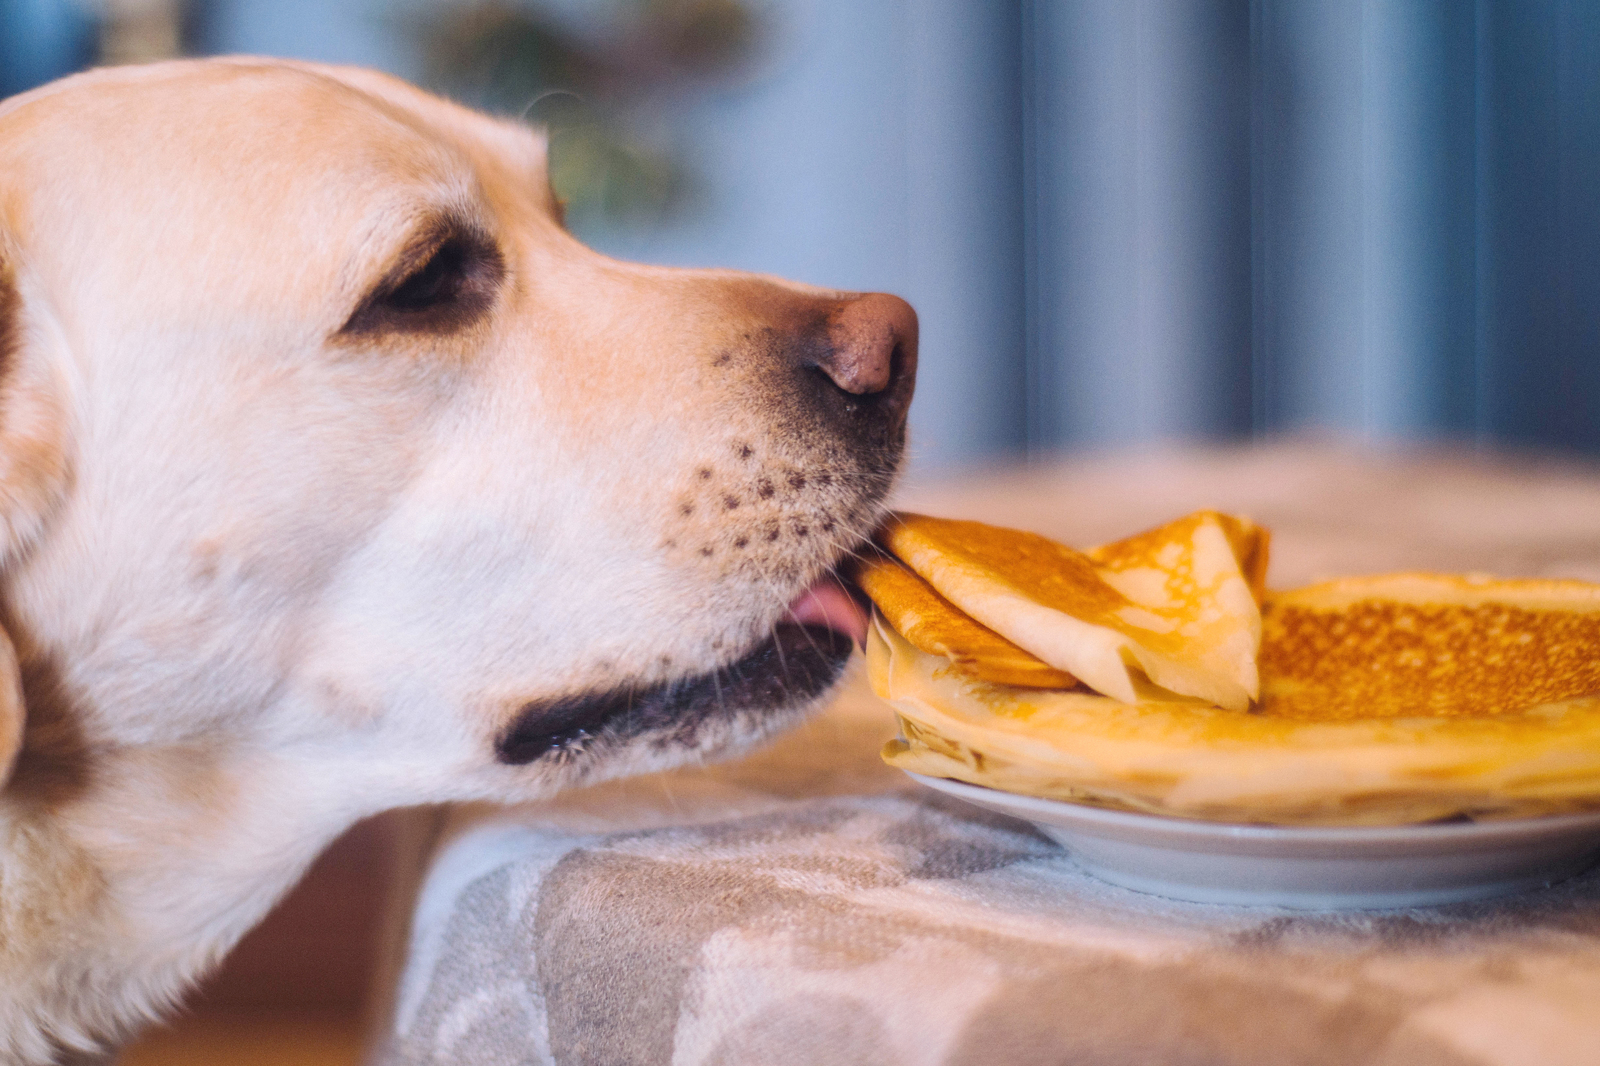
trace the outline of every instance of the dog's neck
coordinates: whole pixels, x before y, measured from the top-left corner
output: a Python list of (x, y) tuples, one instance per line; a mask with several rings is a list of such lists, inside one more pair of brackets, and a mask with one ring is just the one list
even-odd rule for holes
[(330, 803), (326, 792), (304, 796), (312, 751), (220, 755), (200, 749), (176, 747), (95, 751), (81, 778), (63, 777), (65, 753), (46, 722), (41, 735), (31, 734), (11, 784), (0, 796), (0, 1061), (53, 1062), (63, 1050), (114, 1045), (166, 1010), (267, 912), (326, 844), (365, 811)]

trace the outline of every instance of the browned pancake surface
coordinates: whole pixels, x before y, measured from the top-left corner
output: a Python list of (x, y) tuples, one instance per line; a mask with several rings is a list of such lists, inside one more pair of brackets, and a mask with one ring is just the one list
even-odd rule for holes
[(1352, 603), (1335, 610), (1318, 610), (1268, 601), (1263, 617), (1263, 639), (1260, 655), (1264, 692), (1259, 713), (1296, 719), (1345, 720), (1368, 717), (1431, 716), (1486, 716), (1517, 712), (1535, 705), (1600, 693), (1600, 614), (1529, 609), (1505, 603), (1427, 605), (1377, 599)]
[(918, 540), (937, 546), (938, 551), (1015, 588), (1045, 606), (1081, 616), (1099, 617), (1129, 606), (1127, 598), (1105, 584), (1087, 555), (1038, 534), (965, 520), (942, 519), (902, 512), (881, 533), (886, 547), (901, 560), (915, 559)]
[(913, 572), (887, 556), (878, 555), (859, 561), (850, 575), (874, 603), (890, 625), (920, 651), (948, 658), (958, 670), (981, 681), (1033, 688), (1070, 688), (1078, 682), (1071, 674), (1052, 667), (960, 611)]

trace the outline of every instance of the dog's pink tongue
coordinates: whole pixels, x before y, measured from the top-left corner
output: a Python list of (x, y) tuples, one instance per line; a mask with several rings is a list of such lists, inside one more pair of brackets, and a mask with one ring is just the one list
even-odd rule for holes
[(867, 614), (858, 602), (849, 594), (838, 580), (830, 575), (822, 579), (806, 590), (789, 605), (786, 619), (802, 625), (807, 624), (824, 626), (849, 637), (860, 647), (865, 647), (869, 621)]

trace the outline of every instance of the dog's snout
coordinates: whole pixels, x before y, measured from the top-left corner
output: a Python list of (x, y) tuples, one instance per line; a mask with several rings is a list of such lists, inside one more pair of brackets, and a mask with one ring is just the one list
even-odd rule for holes
[(914, 373), (918, 328), (917, 314), (905, 300), (888, 294), (872, 293), (845, 302), (830, 317), (828, 327), (828, 354), (820, 362), (820, 367), (841, 390), (858, 395), (881, 393), (890, 388), (898, 375)]

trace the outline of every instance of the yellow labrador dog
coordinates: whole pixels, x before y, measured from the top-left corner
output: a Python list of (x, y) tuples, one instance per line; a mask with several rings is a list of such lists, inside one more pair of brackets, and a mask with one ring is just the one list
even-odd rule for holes
[(236, 58), (100, 71), (67, 79), (0, 105), (0, 991), (0, 1061), (38, 1063), (110, 1047), (170, 1004), (272, 905), (327, 842), (356, 819), (389, 807), (452, 800), (516, 800), (745, 748), (814, 706), (836, 678), (865, 619), (829, 573), (875, 524), (900, 458), (916, 360), (916, 315), (897, 298), (829, 291), (733, 272), (659, 269), (611, 261), (564, 233), (538, 136), (365, 71)]

